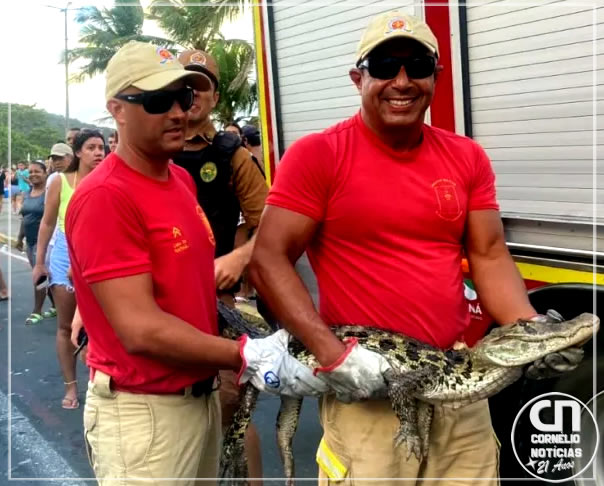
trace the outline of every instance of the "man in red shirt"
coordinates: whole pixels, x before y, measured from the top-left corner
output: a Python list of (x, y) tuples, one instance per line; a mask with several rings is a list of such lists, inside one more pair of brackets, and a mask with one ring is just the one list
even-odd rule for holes
[[(216, 295), (214, 281), (214, 239), (207, 217), (197, 202), (195, 185), (186, 171), (168, 161), (184, 146), (187, 111), (193, 103), (193, 88), (202, 91), (210, 88), (210, 80), (203, 73), (187, 71), (168, 50), (133, 41), (121, 48), (107, 65), (106, 107), (117, 122), (120, 144), (76, 190), (67, 211), (66, 230), (78, 307), (89, 338), (87, 360), (91, 373), (84, 414), (85, 435), (92, 466), (100, 484), (113, 484), (112, 479), (121, 478), (124, 485), (137, 484), (146, 477), (156, 484), (193, 485), (195, 478), (216, 478), (221, 438), (220, 406), (213, 381), (219, 369), (238, 371), (238, 384), (249, 381), (262, 390), (296, 396), (325, 392), (326, 385), (287, 353), (288, 332), (281, 331), (266, 339), (231, 341), (217, 336)], [(271, 371), (279, 378), (266, 386), (264, 376)]]
[[(439, 71), (437, 40), (425, 22), (400, 12), (389, 12), (373, 19), (361, 39), (350, 76), (361, 96), (360, 113), (318, 134), (303, 137), (288, 148), (280, 164), (262, 217), (250, 270), (253, 283), (276, 317), (313, 352), (321, 366), (315, 370), (337, 393), (321, 400), (321, 417), (324, 433), (317, 455), (321, 484), (343, 479), (357, 485), (359, 478), (475, 478), (471, 484), (492, 485), (497, 483), (497, 448), (486, 400), (458, 410), (435, 407), (428, 457), (420, 462), (392, 444), (399, 424), (388, 400), (348, 402), (377, 396), (384, 387), (383, 372), (388, 365), (382, 357), (353, 342), (341, 343), (326, 325), (351, 323), (374, 326), (402, 333), (442, 349), (450, 347), (461, 337), (471, 321), (464, 300), (461, 255), (466, 252), (481, 301), (493, 317), (502, 324), (537, 315), (527, 297), (524, 284), (507, 249), (495, 195), (494, 174), (484, 150), (473, 140), (424, 124), (424, 115), (432, 100)], [(320, 307), (318, 313), (293, 265), (306, 249), (318, 282)], [(380, 485), (395, 484), (395, 480), (381, 479)]]

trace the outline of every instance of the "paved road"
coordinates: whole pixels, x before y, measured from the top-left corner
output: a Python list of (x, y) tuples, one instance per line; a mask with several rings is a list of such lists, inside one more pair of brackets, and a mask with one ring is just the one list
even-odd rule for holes
[[(6, 279), (10, 279), (11, 301), (0, 303), (0, 341), (7, 346), (8, 352), (0, 362), (0, 485), (8, 484), (10, 469), (10, 478), (19, 482), (10, 484), (29, 485), (51, 484), (58, 485), (77, 485), (92, 484), (83, 480), (91, 476), (82, 437), (82, 408), (75, 411), (63, 410), (60, 406), (63, 388), (54, 348), (56, 319), (48, 319), (35, 326), (25, 326), (24, 321), (31, 311), (33, 300), (30, 268), (23, 254), (5, 247), (0, 250), (0, 267)], [(303, 406), (302, 419), (294, 444), (298, 477), (305, 478), (317, 477), (314, 456), (321, 432), (318, 422), (316, 401), (308, 399)], [(278, 478), (283, 475), (275, 442), (275, 423), (279, 402), (275, 397), (262, 396), (254, 416), (261, 438), (265, 478)], [(5, 203), (0, 219), (0, 233), (8, 234), (9, 219)], [(82, 363), (78, 363), (78, 378), (81, 384), (86, 384), (87, 369)], [(12, 235), (18, 232), (18, 219), (14, 215), (10, 219)], [(283, 484), (282, 481), (266, 479), (265, 485)], [(52, 483), (42, 478), (65, 478)], [(84, 402), (84, 386), (79, 399)]]

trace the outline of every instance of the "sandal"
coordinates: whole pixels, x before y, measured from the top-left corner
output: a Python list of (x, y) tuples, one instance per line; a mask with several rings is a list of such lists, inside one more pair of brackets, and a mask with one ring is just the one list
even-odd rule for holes
[(71, 410), (78, 409), (80, 404), (79, 405), (79, 401), (77, 397), (73, 398), (64, 397), (62, 400), (62, 408)]
[(44, 319), (42, 315), (36, 313), (32, 313), (25, 321), (26, 326), (27, 325), (34, 325), (39, 323)]
[(57, 316), (57, 312), (55, 308), (54, 307), (50, 307), (48, 310), (42, 313), (43, 318), (50, 318), (55, 317)]
[[(65, 409), (78, 409), (80, 404), (78, 399), (77, 396), (73, 398), (68, 398), (66, 395), (62, 400), (62, 408)], [(64, 382), (64, 385), (71, 385), (77, 383), (77, 379), (73, 381), (69, 382)]]

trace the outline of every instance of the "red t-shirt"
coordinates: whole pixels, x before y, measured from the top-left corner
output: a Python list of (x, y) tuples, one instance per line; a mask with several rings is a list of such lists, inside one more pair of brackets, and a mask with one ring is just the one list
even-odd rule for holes
[(191, 178), (184, 169), (170, 163), (168, 181), (162, 182), (151, 179), (132, 169), (115, 154), (110, 154), (80, 185), (70, 201), (66, 218), (66, 230), (77, 302), (89, 339), (87, 362), (92, 370), (100, 370), (111, 376), (117, 388), (143, 393), (172, 393), (216, 373), (208, 369), (183, 370), (155, 360), (127, 353), (104, 314), (89, 286), (100, 281), (146, 273), (152, 275), (154, 298), (164, 311), (178, 317), (203, 332), (217, 335), (217, 316), (214, 277), (214, 240), (208, 221), (196, 199), (196, 189)]
[(300, 139), (287, 150), (279, 166), (267, 203), (303, 214), (321, 224), (307, 251), (318, 282), (321, 317), (329, 324), (355, 323), (393, 330), (442, 348), (450, 347), (463, 333), (470, 321), (464, 294), (461, 264), (463, 239), (468, 210), (498, 209), (495, 195), (494, 176), (489, 160), (480, 146), (471, 140), (434, 127), (424, 126), (422, 143), (411, 151), (395, 151), (380, 141), (357, 115), (326, 130)]

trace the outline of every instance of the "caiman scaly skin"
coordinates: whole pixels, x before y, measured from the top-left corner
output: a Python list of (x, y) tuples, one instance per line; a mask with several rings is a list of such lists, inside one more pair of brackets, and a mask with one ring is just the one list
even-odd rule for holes
[[(248, 473), (247, 468), (247, 459), (245, 455), (244, 442), (244, 437), (247, 427), (251, 421), (251, 417), (256, 404), (259, 391), (251, 385), (245, 385), (241, 388), (240, 395), (240, 404), (233, 417), (232, 422), (228, 429), (223, 441), (222, 452), (219, 465), (219, 478), (247, 478)], [(231, 484), (223, 479), (219, 484)]]
[(289, 479), (286, 482), (286, 486), (294, 486), (293, 479), (295, 476), (292, 443), (293, 437), (297, 429), (299, 416), (301, 411), (302, 403), (302, 399), (285, 396), (281, 396), (281, 406), (277, 418), (277, 440), (278, 448), (284, 468), (284, 476)]
[[(403, 335), (371, 327), (346, 325), (330, 327), (338, 339), (357, 338), (360, 345), (385, 357), (393, 368), (385, 375), (388, 388), (388, 397), (400, 422), (400, 427), (394, 439), (394, 447), (405, 442), (408, 459), (412, 453), (420, 460), (428, 453), (428, 442), (434, 403), (458, 408), (492, 396), (521, 377), (525, 366), (549, 355), (586, 342), (599, 330), (599, 318), (590, 314), (582, 314), (575, 319), (558, 323), (548, 322), (519, 321), (513, 325), (496, 328), (472, 348), (441, 350)], [(277, 425), (279, 446), (289, 484), (294, 476), (294, 463), (291, 444), (297, 425), (301, 401), (283, 397)], [(254, 339), (270, 334), (269, 326), (257, 318), (252, 319), (219, 303), (219, 320), (224, 337), (236, 338), (245, 333)], [(242, 436), (251, 418), (251, 410), (238, 415), (224, 437), (223, 462), (244, 461)], [(290, 354), (309, 367), (317, 366), (317, 361), (299, 341), (293, 338), (289, 346)], [(243, 399), (240, 408), (254, 407), (255, 402)], [(246, 471), (244, 463), (235, 467), (238, 472)], [(239, 421), (240, 416), (247, 421)], [(242, 475), (229, 477), (246, 477)]]

